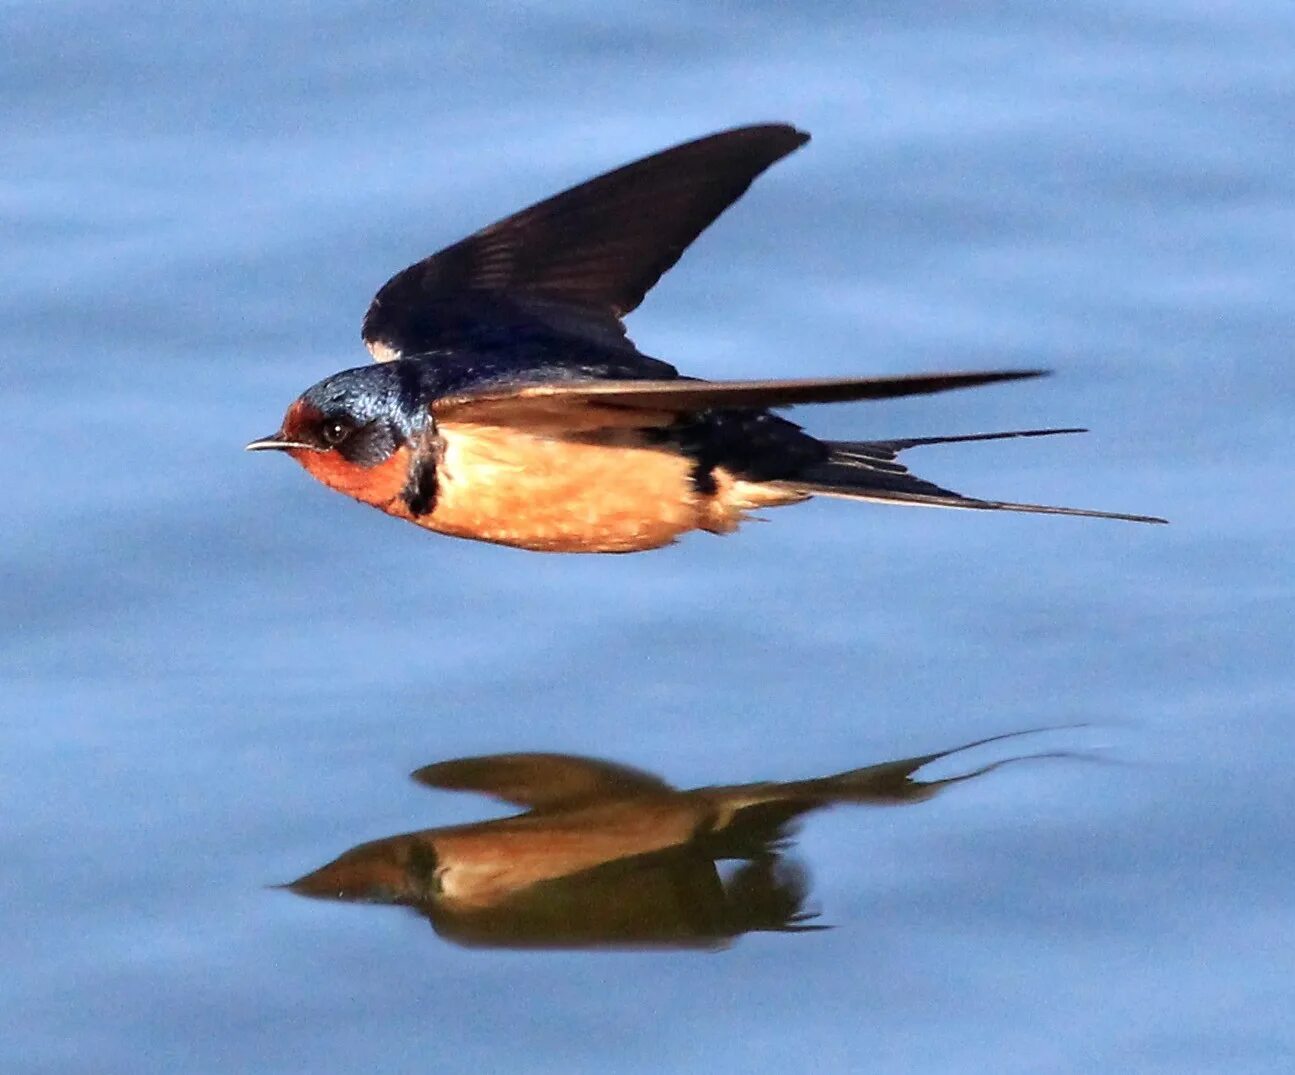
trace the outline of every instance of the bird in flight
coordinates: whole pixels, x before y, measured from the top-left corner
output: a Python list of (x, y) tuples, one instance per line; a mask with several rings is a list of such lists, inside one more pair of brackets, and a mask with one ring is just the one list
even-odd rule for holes
[(767, 168), (808, 141), (809, 135), (786, 124), (734, 128), (677, 146), (609, 172), (503, 219), (397, 273), (378, 291), (364, 318), (362, 336), (377, 364), (343, 371), (318, 382), (290, 405), (278, 432), (248, 444), (248, 450), (283, 450), (326, 486), (432, 531), (541, 552), (632, 552), (662, 547), (693, 530), (732, 533), (751, 512), (823, 496), (862, 501), (1164, 522), (1147, 516), (967, 497), (917, 477), (897, 460), (902, 451), (924, 445), (1082, 432), (1065, 428), (841, 443), (819, 440), (772, 411), (789, 406), (918, 395), (1038, 376), (1039, 370), (940, 372), (888, 377), (710, 381), (683, 376), (671, 364), (638, 351), (621, 321), (701, 232)]

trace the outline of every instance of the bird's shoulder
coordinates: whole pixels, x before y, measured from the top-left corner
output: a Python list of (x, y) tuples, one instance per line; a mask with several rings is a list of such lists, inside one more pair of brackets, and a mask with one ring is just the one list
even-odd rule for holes
[(606, 346), (532, 325), (482, 324), (453, 346), (440, 348), (401, 360), (401, 364), (416, 375), (426, 400), (490, 390), (494, 391), (579, 381), (674, 380), (681, 376), (672, 364), (643, 354), (633, 349)]
[[(545, 398), (533, 403), (504, 408), (504, 415), (474, 420), (551, 436), (569, 435), (586, 436), (604, 426), (611, 431), (627, 426), (638, 429), (645, 443), (681, 453), (695, 460), (705, 471), (720, 466), (736, 477), (764, 480), (780, 479), (805, 464), (821, 461), (826, 449), (794, 423), (761, 407), (713, 408), (643, 421), (637, 412), (602, 411), (596, 405), (585, 411), (559, 400), (549, 415)], [(587, 342), (533, 336), (501, 340), (479, 340), (475, 346), (454, 348), (401, 361), (419, 371), (421, 401), (435, 412), (446, 402), (458, 399), (524, 397), (530, 389), (596, 381), (692, 381), (668, 363), (636, 352), (590, 346)]]

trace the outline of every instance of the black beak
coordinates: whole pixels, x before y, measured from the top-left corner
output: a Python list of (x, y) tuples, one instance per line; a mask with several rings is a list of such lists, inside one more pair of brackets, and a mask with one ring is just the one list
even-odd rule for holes
[(245, 450), (250, 451), (302, 449), (313, 449), (314, 446), (303, 442), (295, 441), (285, 438), (282, 433), (276, 433), (267, 437), (254, 440), (245, 446)]

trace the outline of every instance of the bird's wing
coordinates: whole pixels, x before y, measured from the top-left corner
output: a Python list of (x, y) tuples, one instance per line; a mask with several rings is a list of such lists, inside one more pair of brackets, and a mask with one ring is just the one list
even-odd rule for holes
[(683, 415), (718, 409), (764, 408), (920, 395), (1042, 375), (1040, 370), (1003, 370), (999, 371), (949, 372), (872, 378), (837, 378), (716, 382), (700, 380), (578, 380), (536, 384), (489, 385), (440, 398), (431, 405), (434, 419), (458, 424), (516, 427), (538, 432), (572, 433), (609, 428), (645, 428), (670, 424)]
[(534, 322), (605, 344), (629, 347), (621, 321), (703, 230), (745, 192), (759, 173), (809, 140), (809, 135), (786, 124), (740, 127), (679, 145), (595, 178), (501, 220), (396, 274), (379, 290), (365, 316), (361, 335), (378, 361), (416, 355), (471, 340), (475, 326), (484, 323), (505, 328)]
[(415, 771), (411, 776), (420, 783), (443, 790), (474, 791), (511, 803), (535, 809), (557, 807), (591, 799), (671, 790), (668, 784), (652, 774), (604, 760), (570, 755), (539, 753), (516, 753), (458, 759), (430, 765)]

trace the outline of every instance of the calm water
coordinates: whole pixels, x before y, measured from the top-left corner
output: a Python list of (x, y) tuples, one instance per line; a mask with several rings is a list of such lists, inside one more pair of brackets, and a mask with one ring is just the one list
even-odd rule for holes
[[(0, 1069), (17, 1072), (706, 1071), (1287, 1072), (1295, 1065), (1295, 845), (1288, 766), (1295, 729), (1291, 461), (1295, 292), (1295, 8), (1283, 0), (1228, 4), (848, 4), (447, 6), (5, 3), (0, 81), (4, 454), (2, 810)], [(703, 376), (852, 373), (1017, 364), (1055, 367), (1055, 379), (903, 403), (828, 407), (799, 415), (824, 436), (903, 436), (1051, 424), (1091, 424), (1090, 437), (925, 450), (922, 472), (968, 492), (1166, 514), (1172, 528), (811, 503), (723, 541), (701, 534), (661, 552), (629, 557), (549, 557), (430, 536), (322, 490), (286, 461), (241, 453), (309, 382), (362, 360), (358, 317), (389, 273), (495, 217), (631, 157), (732, 123), (789, 119), (816, 135), (705, 236), (630, 322), (639, 345)], [(408, 910), (302, 899), (273, 888), (381, 836), (501, 816), (508, 809), (416, 786), (408, 771), (444, 759), (519, 750), (595, 755), (659, 773), (677, 787), (807, 778), (1056, 723), (1043, 748), (1086, 755), (1011, 765), (904, 808), (845, 807), (806, 818), (794, 849), (821, 932), (747, 934), (719, 951), (513, 951), (450, 945)]]

